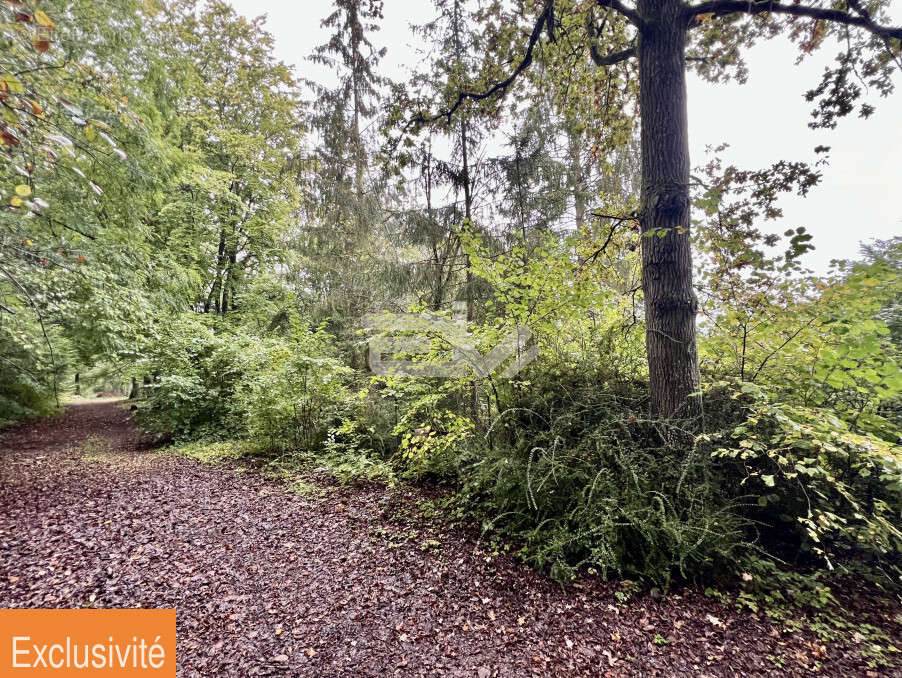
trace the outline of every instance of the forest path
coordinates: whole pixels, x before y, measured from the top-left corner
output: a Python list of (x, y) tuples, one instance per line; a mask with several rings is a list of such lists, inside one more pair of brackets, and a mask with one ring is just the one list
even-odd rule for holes
[(643, 595), (618, 605), (615, 585), (589, 580), (567, 590), (507, 558), (487, 558), (467, 536), (416, 517), (414, 491), (391, 491), (374, 486), (299, 496), (253, 472), (211, 467), (151, 448), (132, 427), (121, 401), (79, 401), (57, 417), (7, 430), (0, 442), (0, 607), (149, 607), (178, 609), (178, 676), (446, 676), (514, 676), (775, 675), (802, 674), (817, 661), (824, 664), (821, 675), (866, 675), (862, 666), (837, 649), (825, 658), (817, 645), (798, 633), (782, 637), (752, 615), (735, 613), (694, 592), (677, 593), (663, 598)]

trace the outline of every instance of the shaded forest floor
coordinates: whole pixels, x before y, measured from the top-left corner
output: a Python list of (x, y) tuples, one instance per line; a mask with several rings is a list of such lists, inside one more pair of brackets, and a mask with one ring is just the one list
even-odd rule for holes
[[(588, 578), (566, 589), (508, 558), (491, 558), (475, 544), (474, 535), (423, 518), (416, 509), (416, 491), (378, 487), (330, 488), (303, 497), (253, 471), (210, 466), (152, 449), (128, 424), (128, 412), (113, 399), (77, 402), (58, 418), (9, 429), (0, 442), (0, 607), (152, 607), (177, 609), (179, 676), (500, 676), (792, 675), (818, 670), (822, 676), (887, 675), (887, 669), (868, 670), (857, 647), (823, 642), (812, 633), (785, 633), (752, 614), (739, 612), (691, 590), (663, 596), (617, 594), (623, 586)], [(898, 609), (870, 600), (862, 613), (899, 632)]]

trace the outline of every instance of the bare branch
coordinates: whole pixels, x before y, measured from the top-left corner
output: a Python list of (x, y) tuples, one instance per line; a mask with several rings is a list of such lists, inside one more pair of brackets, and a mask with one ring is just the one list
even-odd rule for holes
[(754, 382), (764, 368), (768, 361), (791, 342), (804, 330), (812, 325), (817, 318), (811, 318), (807, 323), (800, 327), (795, 331), (782, 343), (764, 358), (758, 366), (753, 375), (751, 376), (750, 381)]
[(797, 4), (785, 4), (768, 0), (761, 1), (747, 0), (710, 0), (697, 5), (687, 6), (686, 11), (687, 18), (705, 14), (713, 14), (719, 16), (738, 13), (753, 14), (769, 13), (789, 15), (833, 22), (845, 25), (861, 27), (880, 37), (902, 39), (902, 27), (885, 26), (875, 23), (869, 15), (861, 9), (854, 0), (847, 2), (848, 6), (856, 10), (857, 14), (852, 14), (847, 11), (829, 8), (823, 8)]

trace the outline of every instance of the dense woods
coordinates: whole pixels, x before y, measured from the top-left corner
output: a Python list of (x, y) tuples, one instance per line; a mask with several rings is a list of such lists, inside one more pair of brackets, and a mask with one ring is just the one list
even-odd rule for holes
[[(73, 394), (127, 393), (137, 423), (164, 443), (283, 468), (315, 468), (344, 480), (438, 485), (446, 517), (477, 521), (486, 542), (565, 582), (586, 571), (668, 589), (675, 581), (739, 587), (740, 604), (756, 610), (783, 601), (829, 607), (831, 578), (853, 574), (893, 592), (902, 584), (902, 238), (871, 242), (823, 275), (808, 270), (805, 255), (817, 244), (802, 223), (774, 236), (782, 195), (806, 194), (830, 168), (787, 158), (763, 168), (730, 167), (719, 156), (689, 158), (685, 74), (691, 69), (713, 83), (746, 77), (743, 48), (778, 35), (790, 36), (801, 58), (820, 49), (837, 53), (834, 63), (808, 93), (814, 128), (835, 128), (848, 116), (868, 116), (893, 89), (902, 60), (902, 28), (892, 26), (887, 0), (789, 3), (679, 0), (498, 2), (432, 0), (435, 19), (410, 31), (424, 58), (402, 82), (382, 74), (381, 0), (335, 0), (325, 45), (310, 47), (310, 59), (334, 71), (336, 85), (311, 82), (277, 59), (263, 18), (248, 20), (220, 0), (89, 0), (82, 2), (0, 1), (0, 245), (0, 425), (53, 413)], [(442, 377), (376, 373), (368, 342), (380, 333), (389, 352), (374, 357), (438, 367), (459, 356), (498, 357), (491, 367)], [(462, 328), (460, 336), (375, 326), (381, 313), (416, 314)], [(528, 341), (506, 341), (528, 327)]]

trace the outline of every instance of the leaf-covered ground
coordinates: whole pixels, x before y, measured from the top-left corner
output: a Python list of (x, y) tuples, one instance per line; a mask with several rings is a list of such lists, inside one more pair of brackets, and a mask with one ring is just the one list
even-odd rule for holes
[[(470, 535), (416, 517), (416, 497), (411, 490), (392, 491), (372, 486), (300, 496), (254, 472), (212, 467), (151, 449), (129, 425), (127, 411), (116, 401), (102, 400), (74, 404), (61, 417), (8, 430), (0, 442), (0, 607), (153, 607), (178, 609), (178, 676), (502, 676), (777, 675), (819, 673), (832, 676), (886, 675), (886, 669), (868, 670), (857, 647), (826, 644), (806, 633), (783, 633), (751, 614), (737, 612), (695, 592), (683, 591), (664, 597), (642, 594), (622, 603), (621, 586), (588, 579), (566, 590), (529, 569), (504, 558), (488, 558)], [(864, 615), (883, 618), (898, 633), (897, 611), (874, 600)]]

